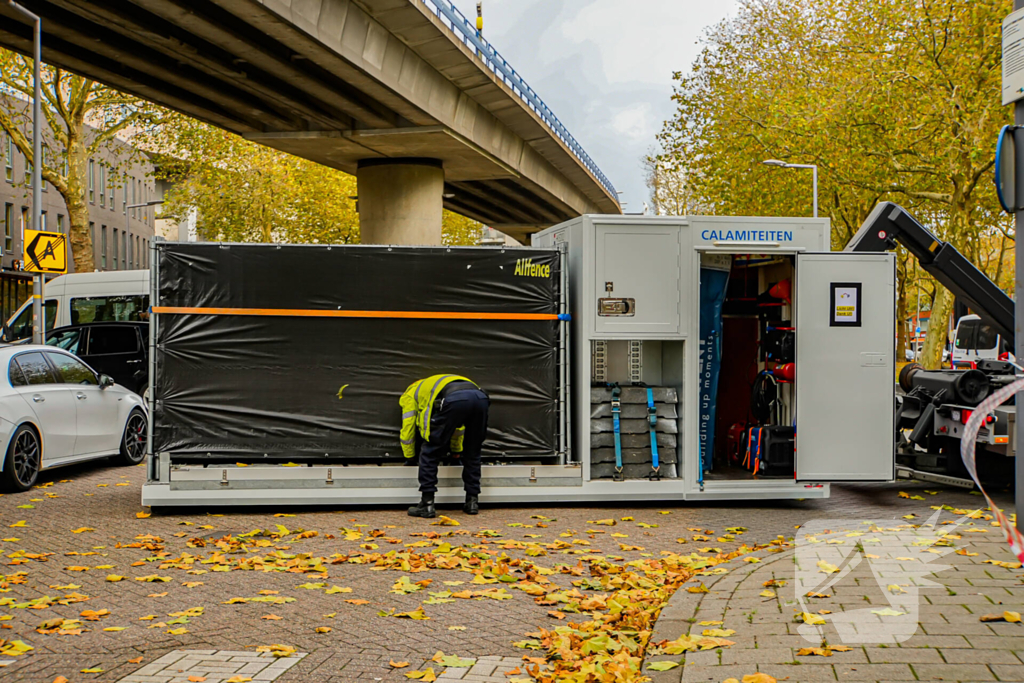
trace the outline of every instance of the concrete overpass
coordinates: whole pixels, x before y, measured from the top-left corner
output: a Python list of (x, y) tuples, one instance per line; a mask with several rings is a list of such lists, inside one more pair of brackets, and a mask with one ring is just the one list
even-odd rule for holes
[[(44, 60), (279, 149), (357, 175), (364, 243), (438, 244), (442, 206), (521, 238), (540, 228), (585, 213), (620, 213), (614, 187), (542, 101), (448, 0), (18, 0), (43, 18)], [(31, 54), (31, 27), (0, 1), (0, 45)]]

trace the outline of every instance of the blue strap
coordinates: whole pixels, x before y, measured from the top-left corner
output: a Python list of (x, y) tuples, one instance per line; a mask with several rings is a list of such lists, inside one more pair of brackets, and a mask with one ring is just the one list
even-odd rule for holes
[(657, 419), (657, 412), (654, 401), (653, 388), (647, 387), (648, 413), (652, 455), (652, 468), (656, 473), (660, 468), (656, 433)]
[(620, 424), (621, 402), (620, 403), (621, 388), (617, 384), (612, 387), (611, 400), (613, 423), (616, 469), (616, 474), (621, 477), (622, 468), (623, 468), (622, 458), (621, 435)]

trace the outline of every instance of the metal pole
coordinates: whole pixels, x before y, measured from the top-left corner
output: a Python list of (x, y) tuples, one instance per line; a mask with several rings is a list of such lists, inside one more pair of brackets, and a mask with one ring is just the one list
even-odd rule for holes
[[(155, 201), (133, 204), (125, 204), (125, 211), (126, 220), (125, 229), (125, 238), (127, 242), (126, 248), (127, 252), (122, 254), (128, 267), (130, 268), (134, 265), (131, 257), (132, 251), (132, 244), (130, 234), (129, 210), (145, 207), (155, 206), (163, 204), (164, 200), (155, 200)], [(116, 261), (115, 268), (116, 270)]]
[[(1024, 530), (1024, 474), (1024, 431), (1021, 427), (1022, 414), (1020, 407), (1024, 402), (1024, 393), (1019, 393), (1016, 398), (1015, 450), (1018, 457), (1014, 457), (1015, 465), (1015, 501), (1016, 523), (1018, 530)], [(1016, 240), (1015, 249), (1015, 355), (1019, 362), (1024, 356), (1024, 333), (1021, 323), (1024, 318), (1024, 248), (1020, 240)], [(1016, 197), (1019, 198), (1022, 187), (1022, 170), (1024, 170), (1024, 155), (1019, 150), (1016, 156)], [(1015, 235), (1024, 235), (1024, 211), (1015, 211)], [(1015, 123), (1019, 126), (1024, 124), (1024, 102), (1018, 100), (1015, 105)], [(1014, 0), (1014, 10), (1024, 9), (1024, 0)], [(1020, 142), (1020, 137), (1015, 134), (1015, 142)], [(1017, 149), (1022, 150), (1018, 143)]]
[[(40, 132), (41, 116), (41, 18), (12, 0), (8, 0), (9, 6), (34, 22), (33, 75), (32, 135), (33, 139), (32, 178), (32, 194), (33, 198), (32, 219), (32, 230), (40, 230), (42, 210), (41, 187), (42, 142)], [(42, 301), (44, 293), (43, 274), (37, 273), (33, 279), (33, 328), (32, 341), (36, 344), (42, 344), (45, 337), (45, 322), (42, 312)], [(24, 232), (22, 231), (21, 238), (24, 250)]]
[(812, 166), (813, 178), (813, 217), (818, 219), (818, 166)]
[[(477, 17), (476, 21), (477, 35), (481, 39), (483, 35), (483, 2), (481, 0), (477, 2)], [(478, 56), (482, 58), (484, 57), (483, 53), (478, 50)]]

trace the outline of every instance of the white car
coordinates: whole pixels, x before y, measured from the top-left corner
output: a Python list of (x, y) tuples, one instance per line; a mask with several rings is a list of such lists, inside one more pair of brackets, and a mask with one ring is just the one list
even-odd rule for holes
[(0, 444), (3, 448), (0, 464), (0, 484), (7, 490), (24, 491), (35, 483), (41, 470), (115, 455), (124, 466), (141, 463), (146, 454), (148, 414), (143, 399), (117, 384), (108, 376), (99, 374), (72, 354), (50, 346), (18, 345), (0, 348)]

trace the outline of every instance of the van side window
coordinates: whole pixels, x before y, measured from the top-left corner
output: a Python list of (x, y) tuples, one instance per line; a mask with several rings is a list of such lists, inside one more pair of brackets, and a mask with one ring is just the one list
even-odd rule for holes
[(124, 326), (97, 326), (90, 329), (88, 352), (89, 356), (114, 354), (135, 353), (139, 350), (139, 340), (138, 335), (134, 327)]
[(71, 324), (80, 324), (96, 322), (124, 322), (145, 320), (149, 305), (149, 295), (118, 295), (116, 296), (84, 297), (72, 298), (70, 312)]

